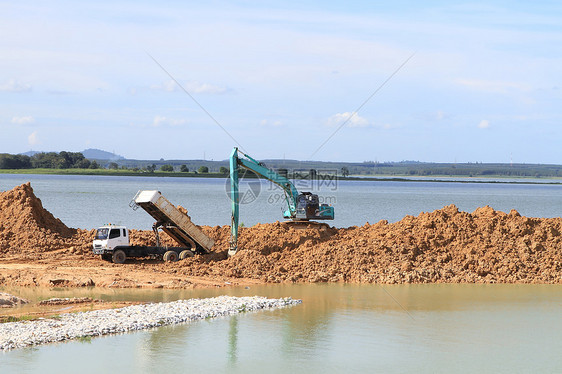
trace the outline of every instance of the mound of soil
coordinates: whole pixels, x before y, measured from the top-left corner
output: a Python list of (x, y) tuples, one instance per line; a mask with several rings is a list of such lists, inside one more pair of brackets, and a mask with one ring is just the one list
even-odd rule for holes
[(57, 249), (65, 245), (65, 240), (75, 234), (76, 230), (69, 228), (61, 221), (44, 209), (40, 199), (36, 197), (29, 182), (5, 192), (0, 192), (0, 253), (5, 253), (9, 250), (19, 250), (24, 251), (28, 250), (47, 251)]
[[(508, 214), (497, 211), (488, 206), (478, 209), (472, 213), (460, 212), (456, 206), (451, 205), (430, 213), (421, 213), (418, 217), (408, 216), (393, 224), (383, 221), (374, 225), (366, 224), (360, 227), (298, 230), (282, 223), (262, 224), (241, 230), (238, 253), (227, 260), (225, 252), (188, 259), (176, 265), (184, 275), (216, 276), (222, 274), (227, 276), (259, 279), (266, 282), (335, 282), (390, 283), (465, 282), (508, 283), (562, 283), (562, 220), (558, 218), (547, 219), (521, 217), (514, 209)], [(219, 248), (228, 247), (229, 226), (207, 229), (207, 234), (214, 237)]]
[(0, 308), (9, 308), (17, 306), (22, 304), (26, 304), (29, 303), (29, 300), (3, 292), (0, 292)]
[(73, 297), (71, 298), (52, 298), (45, 300), (41, 300), (38, 305), (44, 306), (45, 305), (70, 305), (74, 304), (95, 303), (99, 303), (104, 302), (103, 300), (93, 299), (89, 297)]

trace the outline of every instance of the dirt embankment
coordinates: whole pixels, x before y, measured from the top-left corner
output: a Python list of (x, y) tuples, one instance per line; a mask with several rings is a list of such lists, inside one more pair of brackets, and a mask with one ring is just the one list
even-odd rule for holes
[[(460, 212), (453, 204), (430, 213), (404, 217), (401, 221), (391, 224), (385, 221), (340, 229), (327, 227), (299, 229), (282, 223), (262, 224), (240, 230), (239, 251), (233, 258), (227, 258), (230, 230), (229, 226), (201, 227), (216, 242), (212, 253), (172, 263), (164, 263), (150, 260), (130, 261), (123, 265), (116, 265), (102, 261), (90, 253), (93, 231), (70, 229), (44, 209), (28, 183), (0, 194), (0, 285), (100, 286), (119, 287), (186, 287), (275, 282), (425, 283), (432, 282), (525, 283), (562, 283), (562, 218), (529, 218), (520, 216), (515, 210), (507, 214), (488, 207), (479, 208), (472, 213)], [(131, 241), (136, 244), (148, 244), (153, 242), (152, 232), (131, 230)]]

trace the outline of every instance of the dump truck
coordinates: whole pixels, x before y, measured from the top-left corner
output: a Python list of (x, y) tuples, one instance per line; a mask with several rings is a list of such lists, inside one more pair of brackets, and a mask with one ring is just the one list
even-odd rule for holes
[[(146, 257), (160, 258), (166, 261), (174, 261), (191, 257), (195, 254), (208, 253), (214, 244), (214, 240), (203, 233), (201, 229), (193, 223), (188, 215), (180, 210), (170, 202), (158, 191), (151, 191), (143, 190), (138, 192), (129, 205), (135, 210), (141, 207), (156, 220), (152, 227), (155, 237), (156, 246), (130, 245), (128, 229), (124, 226), (105, 225), (97, 229), (93, 244), (93, 253), (101, 256), (102, 259), (116, 263), (124, 263), (127, 258)], [(159, 232), (160, 229), (170, 236), (180, 246), (161, 246)]]

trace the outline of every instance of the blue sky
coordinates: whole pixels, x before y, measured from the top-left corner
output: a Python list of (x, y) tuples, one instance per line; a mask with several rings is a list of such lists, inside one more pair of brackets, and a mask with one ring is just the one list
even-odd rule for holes
[[(512, 162), (562, 164), (562, 4), (552, 1), (382, 2), (262, 2), (120, 1), (86, 3), (67, 1), (0, 3), (0, 152), (18, 153), (30, 150), (80, 151), (87, 148), (99, 148), (137, 159), (226, 159), (237, 141), (252, 157), (355, 161)], [(150, 57), (154, 57), (221, 125), (217, 125)], [(411, 55), (415, 55), (353, 116), (353, 112)]]

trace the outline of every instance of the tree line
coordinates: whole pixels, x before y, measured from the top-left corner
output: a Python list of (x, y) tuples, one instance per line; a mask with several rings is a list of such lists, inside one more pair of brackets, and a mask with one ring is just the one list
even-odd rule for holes
[(97, 169), (101, 166), (95, 161), (91, 161), (85, 158), (81, 152), (69, 152), (63, 151), (58, 153), (54, 152), (41, 153), (37, 153), (32, 156), (22, 155), (0, 154), (0, 169), (29, 169), (36, 168), (59, 169), (79, 168), (84, 169)]

